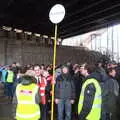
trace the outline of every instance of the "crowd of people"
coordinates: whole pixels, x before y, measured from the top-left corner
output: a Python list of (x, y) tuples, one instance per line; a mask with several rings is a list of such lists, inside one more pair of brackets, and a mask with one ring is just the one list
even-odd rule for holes
[(10, 101), (13, 105), (12, 111), (14, 119), (21, 120), (50, 120), (51, 110), (52, 84), (56, 85), (55, 86), (54, 103), (55, 116), (57, 120), (119, 120), (119, 111), (118, 109), (120, 104), (119, 97), (120, 73), (120, 66), (114, 61), (104, 61), (101, 59), (93, 64), (84, 63), (76, 64), (67, 63), (62, 65), (56, 66), (55, 73), (55, 79), (53, 82), (53, 66), (49, 65), (45, 66), (44, 64), (38, 65), (40, 64), (21, 66), (19, 64), (13, 63), (12, 65), (0, 66), (0, 80), (4, 87), (4, 92), (6, 99)]

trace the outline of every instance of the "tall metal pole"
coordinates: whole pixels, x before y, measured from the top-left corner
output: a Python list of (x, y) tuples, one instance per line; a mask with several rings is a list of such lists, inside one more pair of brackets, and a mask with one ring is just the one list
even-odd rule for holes
[(117, 26), (117, 60), (119, 63), (119, 34), (118, 30), (119, 30)]
[(95, 52), (97, 48), (97, 36), (98, 35), (94, 34), (95, 38)]
[(93, 42), (92, 35), (91, 36), (91, 51), (93, 48), (93, 44), (92, 46)]
[(114, 30), (112, 25), (112, 32), (111, 36), (112, 44), (112, 60), (114, 60), (114, 42), (113, 38)]
[(100, 51), (101, 53), (101, 34), (99, 37), (100, 47), (99, 45)]
[(56, 52), (57, 38), (57, 23), (55, 26), (55, 33), (54, 46), (54, 50), (53, 63), (53, 73), (52, 86), (52, 98), (51, 111), (51, 120), (55, 119), (54, 118), (53, 114), (54, 116), (54, 94), (55, 80), (55, 73), (56, 59)]
[(107, 24), (107, 52), (109, 49), (109, 38), (108, 29), (109, 29)]

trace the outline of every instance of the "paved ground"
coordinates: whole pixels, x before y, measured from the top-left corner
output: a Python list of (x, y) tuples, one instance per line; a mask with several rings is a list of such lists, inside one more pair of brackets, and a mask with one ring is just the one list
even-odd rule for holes
[(11, 120), (12, 112), (12, 105), (8, 99), (4, 96), (4, 87), (0, 82), (0, 120)]
[[(12, 103), (8, 100), (4, 94), (4, 88), (3, 84), (0, 83), (0, 120), (13, 120), (12, 117)], [(54, 117), (54, 120), (56, 120), (56, 117)], [(47, 117), (50, 118), (50, 116)], [(55, 114), (56, 116), (56, 111)], [(48, 120), (50, 120), (49, 118)], [(49, 113), (49, 115), (50, 115), (50, 114)]]
[[(12, 105), (10, 101), (4, 96), (4, 87), (0, 82), (0, 120), (12, 120)], [(118, 111), (117, 109), (118, 113), (117, 116), (118, 114), (118, 118), (120, 118), (120, 114), (119, 110), (120, 106), (119, 108), (120, 104), (119, 102), (118, 105)], [(119, 99), (120, 101), (120, 96)], [(76, 120), (78, 119), (73, 119)], [(120, 120), (120, 119), (116, 119), (119, 120)], [(55, 113), (56, 115), (56, 112)]]

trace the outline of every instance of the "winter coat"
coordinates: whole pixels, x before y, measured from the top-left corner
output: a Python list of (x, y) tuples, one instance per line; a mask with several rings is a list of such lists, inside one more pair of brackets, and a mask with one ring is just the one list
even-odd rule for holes
[(61, 74), (61, 75), (57, 77), (55, 87), (55, 98), (60, 99), (65, 99), (63, 100), (71, 99), (69, 100), (74, 99), (75, 99), (75, 91), (74, 80), (72, 76), (68, 74), (69, 75), (65, 75)]

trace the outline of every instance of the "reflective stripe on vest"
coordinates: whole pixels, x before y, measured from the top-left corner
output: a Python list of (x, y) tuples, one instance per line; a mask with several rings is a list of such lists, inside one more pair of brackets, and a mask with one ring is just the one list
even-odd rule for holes
[(13, 71), (8, 70), (7, 82), (9, 83), (13, 83), (14, 75)]
[(33, 120), (35, 116), (36, 118), (37, 114), (39, 116), (40, 115), (40, 111), (37, 112), (33, 114), (28, 115), (24, 115), (17, 113), (16, 112), (16, 116), (19, 116), (21, 118), (26, 118), (28, 120), (28, 118), (31, 119), (32, 118)]
[(86, 87), (90, 84), (94, 84), (96, 90), (94, 99), (91, 111), (90, 112), (86, 118), (88, 120), (100, 120), (101, 116), (101, 106), (102, 100), (101, 93), (101, 89), (100, 85), (96, 79), (91, 78), (91, 79), (86, 80), (82, 87), (82, 88), (79, 100), (78, 108), (78, 112), (79, 116), (82, 110), (84, 101), (84, 94)]
[(18, 104), (35, 104), (35, 103), (28, 101), (18, 101)]
[(40, 117), (40, 110), (39, 105), (35, 103), (35, 96), (38, 91), (39, 87), (35, 84), (34, 83), (26, 86), (21, 84), (19, 84), (16, 89), (16, 94), (18, 102), (16, 113), (16, 119), (19, 120), (28, 120), (29, 117), (29, 120), (38, 120)]

